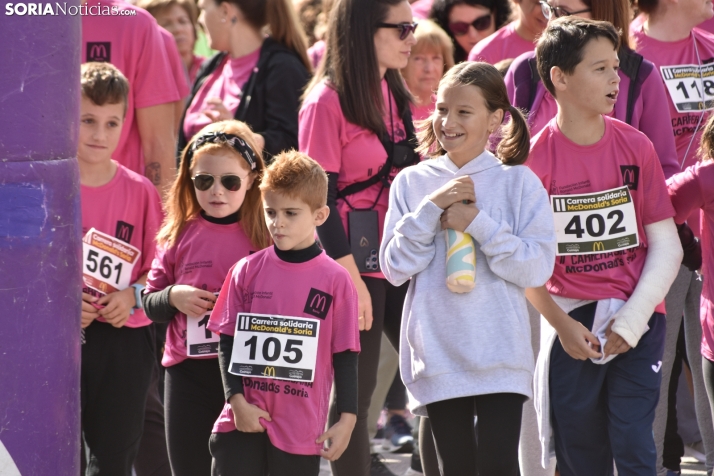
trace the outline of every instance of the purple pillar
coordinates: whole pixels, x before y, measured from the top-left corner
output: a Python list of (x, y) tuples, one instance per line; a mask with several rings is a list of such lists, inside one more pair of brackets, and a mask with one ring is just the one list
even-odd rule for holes
[[(26, 11), (13, 0), (0, 0), (0, 178), (0, 475), (31, 475), (76, 476), (79, 472), (79, 447), (80, 299), (81, 267), (79, 181), (76, 157), (79, 116), (79, 76), (81, 33), (81, 17), (68, 15), (29, 15), (7, 14)], [(66, 5), (78, 6), (80, 0), (70, 0)]]

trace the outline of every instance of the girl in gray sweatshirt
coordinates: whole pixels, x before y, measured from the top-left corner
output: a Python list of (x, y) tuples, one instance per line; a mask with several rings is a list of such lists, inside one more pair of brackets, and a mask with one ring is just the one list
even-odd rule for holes
[[(496, 69), (485, 63), (461, 63), (449, 71), (439, 85), (435, 112), (421, 134), (421, 149), (433, 158), (399, 172), (392, 185), (380, 255), (383, 272), (392, 284), (399, 285), (411, 279), (402, 317), (400, 355), (401, 373), (409, 395), (411, 412), (429, 417), (444, 475), (518, 476), (517, 453), (522, 403), (532, 395), (533, 357), (524, 288), (542, 286), (552, 274), (555, 256), (555, 232), (547, 194), (536, 175), (523, 165), (529, 152), (529, 134), (523, 115), (510, 105), (504, 83)], [(476, 257), (475, 286), (470, 292), (458, 294), (446, 288), (447, 251), (446, 228), (467, 233), (473, 238)], [(497, 157), (485, 149), (490, 136), (500, 125), (507, 111), (512, 118), (497, 149)], [(473, 416), (478, 415), (478, 445), (473, 430)]]

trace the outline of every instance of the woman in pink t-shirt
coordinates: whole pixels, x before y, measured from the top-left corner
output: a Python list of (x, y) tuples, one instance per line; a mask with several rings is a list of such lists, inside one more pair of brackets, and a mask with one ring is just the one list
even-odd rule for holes
[(434, 94), (443, 75), (454, 65), (453, 54), (453, 45), (446, 32), (432, 21), (423, 19), (419, 24), (419, 28), (415, 33), (416, 43), (412, 49), (407, 66), (401, 70), (403, 76), (411, 93), (414, 97), (415, 102), (412, 106), (412, 117), (415, 122), (428, 118), (435, 108), (435, 98)]
[[(703, 376), (711, 408), (714, 408), (714, 282), (711, 278), (711, 274), (714, 269), (714, 249), (712, 241), (714, 237), (714, 119), (710, 118), (703, 131), (699, 153), (700, 161), (668, 180), (669, 194), (676, 212), (675, 221), (681, 223), (694, 212), (700, 212), (701, 220), (702, 263), (700, 275), (704, 276), (700, 304), (700, 309), (702, 332), (701, 347)], [(690, 356), (690, 360), (694, 360), (694, 356)]]
[(165, 406), (167, 445), (172, 471), (175, 476), (191, 476), (211, 473), (211, 456), (207, 444), (214, 423), (220, 414), (225, 402), (221, 376), (217, 359), (219, 337), (207, 330), (208, 317), (228, 271), (237, 261), (269, 245), (268, 233), (264, 220), (258, 184), (264, 165), (248, 125), (236, 121), (225, 121), (210, 125), (201, 130), (185, 149), (180, 170), (167, 199), (167, 216), (157, 238), (157, 253), (152, 265), (143, 299), (144, 308), (149, 318), (158, 323), (169, 323), (162, 364), (166, 367)]
[(543, 14), (541, 6), (537, 0), (513, 0), (516, 7), (515, 11), (517, 19), (499, 30), (473, 47), (468, 56), (468, 61), (483, 61), (494, 65), (500, 61), (508, 59), (514, 59), (524, 53), (534, 50), (535, 45), (534, 41), (547, 25), (547, 21)]
[[(280, 152), (297, 148), (298, 122), (297, 113), (302, 92), (309, 79), (312, 68), (306, 49), (306, 41), (290, 0), (199, 0), (199, 6), (202, 10), (199, 20), (206, 31), (210, 47), (221, 52), (206, 61), (197, 77), (179, 131), (178, 150), (179, 154), (191, 138), (206, 125), (220, 120), (237, 119), (251, 126), (257, 147), (265, 153), (266, 160)], [(266, 26), (272, 33), (269, 37), (264, 34)]]
[(450, 35), (454, 43), (455, 48), (454, 57), (456, 63), (466, 60), (469, 53), (477, 43), (489, 36), (509, 22), (511, 11), (510, 2), (506, 0), (435, 0), (428, 18), (432, 19)]
[[(644, 23), (631, 29), (637, 52), (655, 65), (658, 79), (666, 91), (665, 103), (669, 111), (667, 133), (674, 137), (678, 166), (682, 169), (696, 164), (701, 132), (714, 107), (711, 84), (708, 74), (714, 54), (714, 35), (698, 28), (701, 23), (712, 18), (714, 14), (711, 2), (674, 3), (656, 0), (639, 0), (636, 7), (647, 16)], [(662, 452), (666, 424), (668, 386), (676, 352), (676, 345), (680, 328), (684, 327), (685, 345), (690, 356), (698, 354), (702, 340), (699, 307), (702, 284), (695, 273), (683, 266), (666, 299), (667, 309), (667, 333), (662, 368), (662, 385), (660, 391), (660, 403), (653, 428), (659, 456)], [(695, 407), (700, 426), (708, 470), (714, 467), (714, 425), (704, 383), (701, 362), (697, 359), (690, 359), (693, 382)], [(696, 210), (686, 218), (687, 224), (698, 237), (700, 228), (700, 213)], [(671, 464), (669, 470), (680, 469)], [(671, 71), (677, 71), (676, 77)]]
[(198, 12), (194, 0), (144, 0), (137, 5), (145, 9), (157, 20), (159, 25), (169, 31), (174, 37), (184, 68), (187, 81), (189, 85), (193, 84), (200, 66), (206, 58), (194, 54), (194, 48), (197, 38), (197, 24)]
[(357, 422), (347, 450), (332, 466), (336, 476), (369, 474), (370, 446), (366, 419), (372, 393), (375, 387), (382, 329), (397, 349), (402, 308), (407, 287), (396, 287), (387, 282), (380, 270), (377, 257), (388, 200), (388, 186), (400, 168), (418, 162), (418, 156), (408, 138), (415, 138), (410, 109), (411, 97), (399, 72), (407, 64), (411, 49), (415, 42), (411, 10), (406, 0), (339, 0), (333, 9), (328, 27), (326, 55), (306, 92), (300, 114), (300, 149), (318, 162), (329, 175), (328, 204), (331, 210), (330, 217), (317, 231), (327, 253), (349, 271), (358, 291), (360, 318), (359, 395)]

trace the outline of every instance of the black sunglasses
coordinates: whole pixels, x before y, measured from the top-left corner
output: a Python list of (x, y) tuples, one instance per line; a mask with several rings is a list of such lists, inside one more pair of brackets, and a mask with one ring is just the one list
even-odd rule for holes
[(471, 23), (461, 22), (455, 22), (449, 23), (448, 27), (451, 32), (456, 36), (462, 36), (468, 33), (470, 25), (472, 26), (478, 31), (482, 31), (487, 29), (491, 26), (492, 20), (492, 14), (488, 14), (477, 18)]
[(591, 12), (591, 9), (585, 9), (573, 12), (569, 12), (569, 11), (562, 7), (554, 7), (549, 4), (546, 0), (541, 0), (540, 2), (543, 15), (546, 20), (550, 20), (552, 17), (557, 18), (574, 15), (582, 13)]
[(415, 22), (411, 23), (403, 22), (405, 23), (392, 24), (394, 23), (378, 23), (377, 26), (379, 28), (392, 28), (399, 29), (399, 39), (404, 40), (408, 37), (409, 33), (414, 33), (418, 25), (419, 24)]
[(201, 173), (193, 176), (192, 178), (195, 188), (200, 191), (207, 191), (213, 186), (215, 178), (218, 177), (223, 187), (227, 190), (233, 192), (238, 191), (241, 187), (242, 180), (238, 175), (230, 174), (216, 176), (209, 174)]

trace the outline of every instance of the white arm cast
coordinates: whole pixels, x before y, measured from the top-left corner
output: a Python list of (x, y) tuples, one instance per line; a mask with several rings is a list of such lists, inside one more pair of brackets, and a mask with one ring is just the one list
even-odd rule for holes
[(648, 322), (656, 306), (663, 301), (679, 270), (682, 261), (683, 253), (674, 221), (671, 218), (644, 226), (648, 245), (647, 254), (641, 276), (630, 298), (614, 316), (615, 321), (612, 327), (612, 331), (617, 333), (632, 347), (636, 346), (640, 338), (646, 331)]

